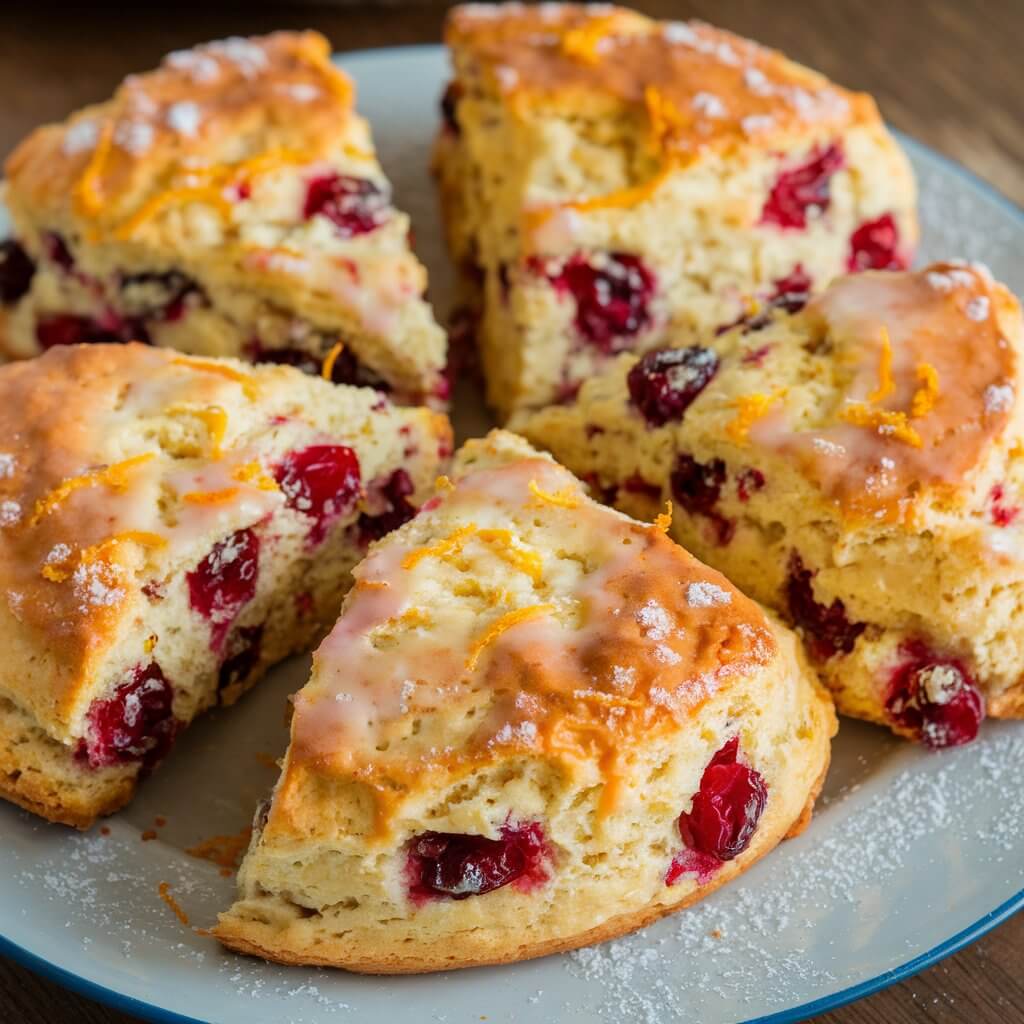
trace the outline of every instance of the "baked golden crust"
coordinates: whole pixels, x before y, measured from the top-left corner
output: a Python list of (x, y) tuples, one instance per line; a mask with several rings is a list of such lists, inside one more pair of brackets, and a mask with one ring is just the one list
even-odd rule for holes
[[(16, 201), (32, 205), (43, 219), (65, 222), (70, 218), (87, 236), (114, 231), (127, 238), (142, 221), (130, 222), (158, 197), (166, 205), (170, 181), (187, 170), (181, 189), (217, 191), (242, 185), (250, 173), (293, 160), (312, 163), (352, 132), (353, 86), (349, 77), (331, 64), (329, 44), (320, 34), (279, 32), (259, 39), (234, 38), (167, 55), (159, 70), (127, 77), (110, 101), (84, 109), (63, 123), (36, 128), (10, 155), (4, 169)], [(233, 167), (234, 177), (223, 177)]]
[[(376, 547), (360, 567), (338, 624), (315, 655), (312, 679), (295, 699), (291, 745), (270, 805), (259, 813), (235, 903), (214, 932), (232, 948), (288, 963), (315, 963), (377, 973), (404, 973), (516, 961), (621, 934), (688, 904), (733, 877), (787, 835), (802, 829), (826, 768), (835, 719), (792, 634), (664, 536), (665, 522), (646, 527), (586, 500), (579, 482), (512, 435), (496, 432), (461, 449), (452, 479), (417, 518)], [(410, 850), (424, 836), (496, 838), (526, 827), (542, 838), (546, 866), (530, 879), (452, 900), (421, 897)], [(708, 869), (690, 867), (678, 820), (711, 761), (724, 755), (757, 772), (767, 797), (755, 821), (754, 842)]]
[(848, 92), (775, 51), (701, 22), (657, 22), (625, 8), (570, 4), (527, 6), (512, 4), (489, 6), (470, 4), (453, 8), (446, 23), (445, 41), (455, 54), (461, 76), (497, 95), (513, 110), (596, 118), (631, 108), (650, 117), (652, 147), (676, 159), (752, 141), (768, 147), (808, 131), (821, 132), (879, 120), (876, 106), (870, 96)]

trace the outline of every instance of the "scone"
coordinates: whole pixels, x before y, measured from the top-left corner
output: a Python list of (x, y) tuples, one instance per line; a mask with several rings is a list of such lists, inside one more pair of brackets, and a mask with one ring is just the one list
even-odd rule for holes
[(619, 7), (547, 4), (468, 5), (453, 10), (444, 33), (455, 67), (435, 156), (449, 242), (474, 310), (489, 399), (500, 415), (564, 399), (619, 352), (648, 350), (691, 333), (734, 323), (757, 301), (782, 301), (821, 287), (846, 270), (906, 266), (917, 239), (914, 181), (906, 158), (884, 127), (872, 98), (846, 91), (775, 52), (702, 23), (660, 23)]
[(457, 457), (454, 476), (411, 522), (375, 546), (360, 566), (338, 623), (315, 655), (312, 678), (295, 699), (291, 744), (272, 801), (258, 813), (236, 901), (214, 931), (232, 949), (288, 963), (320, 964), (373, 973), (420, 972), (518, 960), (576, 947), (627, 932), (706, 895), (805, 825), (828, 763), (835, 722), (830, 702), (803, 660), (795, 635), (663, 535), (664, 524), (646, 526), (591, 501), (574, 476), (511, 434), (468, 442)]
[(0, 733), (0, 795), (48, 819), (82, 827), (128, 802), (139, 779), (167, 753), (177, 733), (206, 707), (233, 700), (274, 662), (311, 644), (335, 618), (355, 564), (371, 541), (408, 519), (451, 450), (446, 417), (425, 409), (400, 409), (371, 389), (332, 385), (288, 367), (250, 367), (232, 360), (205, 360), (138, 345), (61, 346), (36, 359), (0, 367)]
[(1021, 312), (1017, 301), (979, 265), (938, 264), (917, 273), (867, 273), (841, 278), (799, 312), (771, 311), (700, 345), (623, 357), (607, 374), (583, 386), (577, 404), (522, 417), (518, 428), (592, 483), (605, 498), (640, 516), (669, 496), (675, 503), (674, 536), (750, 595), (778, 610), (801, 631), (842, 712), (880, 723), (935, 748), (972, 740), (984, 713), (1015, 718), (1024, 714), (1024, 432), (1020, 399)]
[(158, 70), (126, 78), (111, 100), (34, 131), (8, 158), (6, 196), (15, 236), (0, 248), (0, 352), (18, 359), (59, 344), (140, 340), (199, 354), (286, 363), (317, 373), (326, 365), (334, 382), (373, 385), (404, 403), (443, 403), (447, 396), (445, 337), (423, 297), (427, 273), (408, 248), (409, 219), (391, 205), (389, 185), (378, 164), (367, 124), (353, 109), (354, 83), (331, 63), (327, 41), (316, 33), (279, 33), (261, 38), (225, 40), (168, 55)]

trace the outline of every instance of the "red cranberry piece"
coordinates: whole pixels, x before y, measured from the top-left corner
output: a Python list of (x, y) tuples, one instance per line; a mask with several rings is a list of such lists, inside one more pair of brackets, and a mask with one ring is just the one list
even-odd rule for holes
[(745, 503), (749, 501), (751, 494), (764, 488), (766, 481), (764, 474), (759, 470), (753, 467), (749, 467), (738, 474), (736, 481), (737, 496), (740, 501)]
[(784, 228), (805, 228), (809, 214), (827, 211), (830, 204), (830, 181), (833, 174), (842, 168), (844, 161), (841, 149), (833, 143), (823, 150), (817, 147), (810, 155), (810, 159), (802, 165), (779, 175), (762, 210), (760, 223), (774, 224)]
[(218, 689), (222, 690), (238, 682), (246, 681), (259, 663), (264, 626), (258, 624), (252, 626), (242, 627), (230, 633), (226, 646), (226, 656), (219, 669)]
[(738, 760), (739, 739), (735, 736), (714, 755), (704, 770), (698, 791), (693, 797), (690, 810), (681, 814), (678, 820), (678, 827), (686, 849), (674, 859), (666, 876), (666, 883), (671, 885), (689, 871), (696, 871), (701, 881), (722, 863), (733, 859), (748, 848), (767, 801), (767, 787), (761, 774)]
[(57, 346), (81, 344), (120, 343), (126, 340), (120, 333), (106, 329), (90, 318), (66, 314), (61, 314), (41, 320), (36, 324), (36, 337), (41, 349), (45, 350)]
[(731, 540), (735, 529), (735, 523), (718, 513), (717, 506), (726, 477), (726, 468), (723, 460), (715, 459), (704, 465), (686, 453), (679, 455), (670, 477), (671, 490), (676, 502), (689, 514), (703, 516), (709, 520), (713, 528), (714, 537), (718, 545), (725, 545)]
[(1021, 512), (1020, 506), (1006, 504), (1005, 497), (1005, 488), (1003, 484), (995, 484), (990, 493), (990, 513), (993, 524), (1000, 527), (1006, 527), (1012, 524)]
[[(570, 257), (559, 273), (547, 276), (558, 292), (571, 295), (576, 303), (575, 327), (581, 337), (604, 353), (614, 353), (628, 348), (630, 339), (649, 326), (651, 319), (649, 304), (655, 290), (655, 277), (637, 257), (629, 253), (605, 253), (597, 262), (590, 262), (581, 254)], [(543, 262), (533, 258), (530, 263), (532, 269), (543, 271)]]
[(413, 482), (406, 469), (399, 468), (392, 473), (378, 492), (388, 505), (387, 510), (376, 515), (360, 514), (358, 525), (360, 538), (364, 544), (377, 540), (396, 529), (415, 516), (417, 510), (407, 499), (415, 490)]
[(13, 239), (0, 240), (0, 301), (7, 303), (16, 302), (28, 292), (35, 272), (35, 264), (21, 245)]
[(221, 649), (233, 623), (242, 609), (255, 595), (259, 565), (259, 539), (252, 529), (244, 528), (217, 543), (211, 552), (187, 577), (191, 607), (211, 623), (211, 646), (216, 652)]
[(79, 744), (75, 757), (94, 768), (140, 761), (146, 769), (151, 768), (165, 756), (172, 745), (176, 730), (176, 722), (172, 712), (173, 689), (156, 662), (134, 668), (131, 680), (117, 688), (111, 697), (94, 701), (87, 714), (88, 734)]
[(448, 83), (440, 102), (443, 123), (445, 130), (454, 136), (458, 137), (462, 133), (457, 118), (457, 107), (462, 91), (461, 86), (453, 81)]
[(775, 290), (770, 300), (771, 308), (780, 308), (791, 314), (798, 312), (805, 306), (810, 297), (813, 286), (812, 278), (804, 269), (802, 265), (798, 263), (790, 274), (774, 282)]
[(626, 379), (632, 402), (641, 413), (648, 424), (657, 427), (669, 422), (680, 420), (688, 407), (701, 393), (714, 377), (719, 366), (718, 356), (710, 349), (697, 345), (680, 349), (661, 349), (648, 352), (632, 367)]
[(899, 250), (899, 229), (892, 214), (886, 213), (875, 220), (864, 223), (853, 232), (850, 241), (850, 250), (847, 263), (848, 271), (881, 270), (896, 270), (905, 269), (907, 265), (905, 257)]
[(275, 468), (274, 475), (286, 498), (287, 506), (314, 520), (308, 537), (311, 544), (321, 543), (333, 523), (353, 510), (361, 494), (361, 476), (357, 454), (345, 445), (313, 445), (287, 454)]
[(918, 640), (901, 646), (901, 654), (907, 659), (893, 674), (886, 703), (887, 712), (898, 725), (915, 733), (928, 748), (937, 749), (965, 744), (975, 739), (985, 714), (983, 698), (976, 682), (964, 664), (959, 660), (937, 656)]
[(427, 832), (416, 837), (410, 842), (407, 868), (410, 896), (415, 900), (443, 897), (459, 900), (493, 891), (513, 882), (530, 885), (542, 883), (548, 877), (546, 869), (547, 847), (541, 827), (535, 823), (517, 826), (507, 825), (501, 828), (501, 839), (490, 839), (476, 835)]
[(786, 595), (790, 618), (796, 626), (801, 628), (810, 653), (817, 659), (823, 661), (840, 652), (847, 654), (851, 652), (857, 639), (865, 628), (865, 623), (851, 623), (846, 615), (844, 603), (837, 598), (828, 607), (815, 600), (812, 582), (814, 572), (805, 568), (799, 555), (794, 552), (790, 562), (789, 574), (786, 585)]
[(303, 217), (306, 221), (319, 214), (326, 217), (335, 225), (341, 237), (348, 238), (372, 232), (385, 223), (389, 215), (389, 198), (373, 181), (344, 175), (332, 174), (312, 179), (309, 183), (303, 209)]
[(66, 273), (73, 270), (75, 261), (62, 235), (50, 231), (43, 236), (43, 246), (49, 260), (61, 267)]
[(638, 494), (657, 500), (661, 495), (661, 489), (658, 485), (650, 483), (638, 474), (634, 473), (623, 482), (622, 487), (627, 493)]

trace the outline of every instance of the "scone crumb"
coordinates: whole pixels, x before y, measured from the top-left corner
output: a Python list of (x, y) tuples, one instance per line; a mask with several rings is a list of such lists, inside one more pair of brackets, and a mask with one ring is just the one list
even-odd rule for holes
[(159, 896), (172, 911), (181, 923), (187, 927), (190, 923), (189, 919), (187, 915), (177, 902), (171, 893), (169, 883), (165, 881), (159, 883), (158, 890)]

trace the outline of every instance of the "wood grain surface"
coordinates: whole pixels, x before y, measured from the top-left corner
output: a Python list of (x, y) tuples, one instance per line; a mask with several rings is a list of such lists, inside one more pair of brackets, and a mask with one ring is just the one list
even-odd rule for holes
[[(700, 17), (779, 48), (849, 87), (873, 92), (891, 123), (967, 166), (1017, 203), (1024, 205), (1024, 56), (1024, 0), (656, 0), (632, 4), (658, 17)], [(329, 36), (338, 50), (438, 40), (444, 4), (427, 2), (406, 6), (227, 4), (210, 2), (205, 5), (125, 4), (117, 6), (0, 3), (0, 155), (5, 155), (24, 133), (40, 122), (59, 118), (83, 104), (104, 99), (127, 72), (150, 68), (166, 51), (210, 38), (288, 27), (315, 27)], [(1024, 915), (1019, 915), (978, 942), (917, 977), (817, 1019), (824, 1024), (910, 1024), (914, 1022), (997, 1024), (1024, 1021)], [(132, 1024), (135, 1020), (70, 993), (0, 957), (0, 1023), (5, 1024)]]

